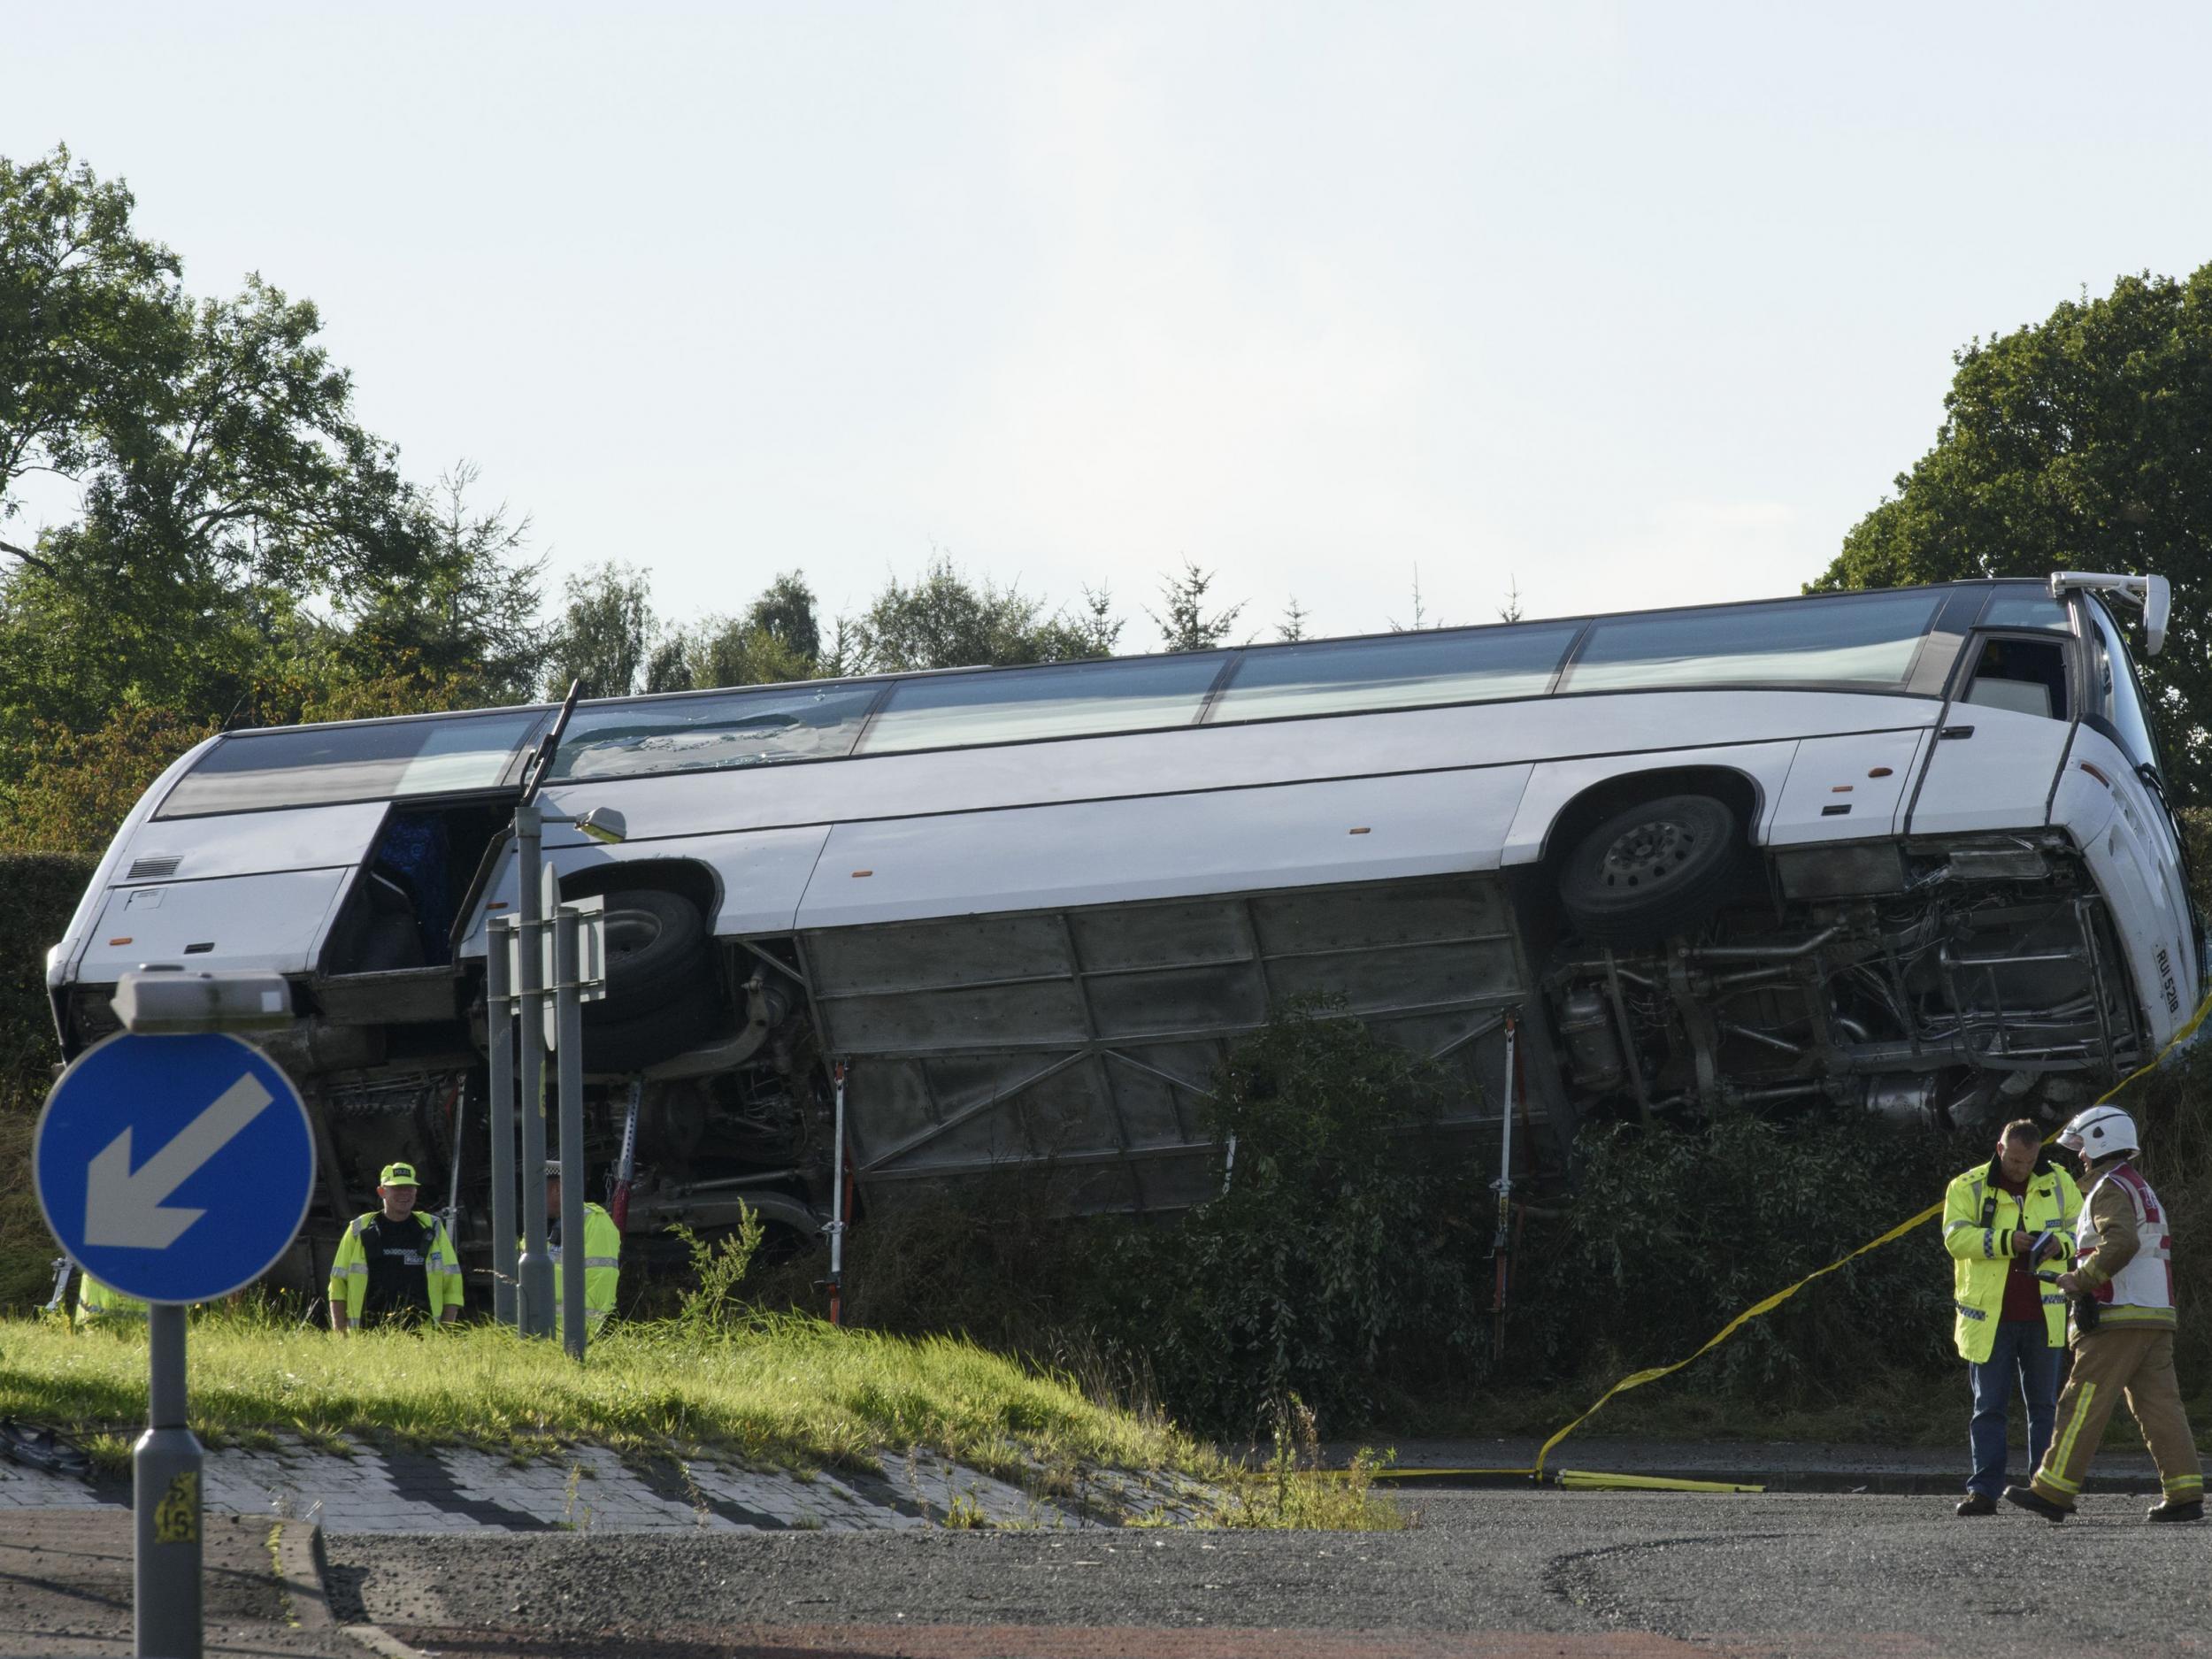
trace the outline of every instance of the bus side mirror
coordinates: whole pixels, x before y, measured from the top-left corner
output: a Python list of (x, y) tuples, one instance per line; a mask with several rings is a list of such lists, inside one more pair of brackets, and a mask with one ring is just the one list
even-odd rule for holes
[(598, 805), (572, 820), (574, 826), (588, 838), (603, 844), (621, 843), (626, 837), (626, 825), (623, 816), (617, 809)]
[(2162, 649), (2170, 613), (2170, 586), (2167, 578), (2153, 575), (2147, 578), (2144, 602), (2145, 651), (2147, 656), (2157, 656)]

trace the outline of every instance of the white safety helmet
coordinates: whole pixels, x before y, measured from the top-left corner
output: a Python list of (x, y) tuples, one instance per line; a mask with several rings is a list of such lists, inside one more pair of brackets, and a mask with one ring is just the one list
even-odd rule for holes
[(2069, 1122), (2058, 1135), (2058, 1144), (2093, 1163), (2126, 1152), (2140, 1150), (2135, 1123), (2130, 1115), (2116, 1107), (2101, 1106), (2084, 1110)]

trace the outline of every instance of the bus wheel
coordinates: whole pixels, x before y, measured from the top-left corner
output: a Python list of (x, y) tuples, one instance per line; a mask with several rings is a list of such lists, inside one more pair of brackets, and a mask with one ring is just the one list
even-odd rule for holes
[(1705, 918), (1716, 907), (1730, 884), (1740, 855), (1740, 833), (1731, 808), (1709, 795), (1679, 795), (1646, 802), (1615, 815), (1587, 833), (1569, 855), (1558, 875), (1559, 897), (1576, 929), (1587, 940), (1606, 944), (1645, 944), (1677, 933)]
[(639, 888), (610, 893), (604, 900), (607, 988), (597, 1010), (603, 1021), (613, 1023), (655, 1012), (713, 977), (712, 944), (699, 910), (683, 895), (657, 888)]

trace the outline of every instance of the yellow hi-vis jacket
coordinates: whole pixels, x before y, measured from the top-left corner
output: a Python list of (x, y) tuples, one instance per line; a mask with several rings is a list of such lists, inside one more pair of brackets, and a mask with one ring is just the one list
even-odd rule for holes
[[(349, 1325), (358, 1328), (367, 1287), (368, 1270), (362, 1233), (382, 1212), (373, 1210), (350, 1221), (335, 1253), (327, 1288), (332, 1304), (344, 1306)], [(458, 1309), (464, 1302), (464, 1281), (459, 1263), (442, 1222), (434, 1215), (416, 1210), (411, 1217), (426, 1230), (426, 1266), (430, 1321), (435, 1325), (448, 1308)]]
[[(584, 1205), (583, 1285), (587, 1333), (595, 1333), (613, 1310), (618, 1284), (621, 1236), (607, 1210), (588, 1201)], [(565, 1307), (562, 1274), (566, 1249), (552, 1246), (555, 1325), (557, 1333), (562, 1327), (562, 1310)]]
[(2073, 1178), (2039, 1152), (2024, 1198), (2017, 1199), (1997, 1186), (1997, 1161), (1965, 1171), (1949, 1184), (1945, 1200), (1944, 1243), (1955, 1263), (1955, 1341), (1961, 1356), (1975, 1363), (1985, 1363), (1992, 1353), (2013, 1257), (2009, 1247), (2011, 1233), (2026, 1232), (2032, 1239), (2048, 1230), (2056, 1235), (2062, 1252), (2037, 1269), (2047, 1343), (2056, 1349), (2066, 1346), (2066, 1299), (2052, 1282), (2075, 1250), (2075, 1233), (2082, 1213), (2082, 1195)]
[(96, 1324), (112, 1325), (144, 1322), (148, 1317), (148, 1306), (144, 1302), (127, 1296), (85, 1272), (81, 1277), (73, 1323), (79, 1329)]

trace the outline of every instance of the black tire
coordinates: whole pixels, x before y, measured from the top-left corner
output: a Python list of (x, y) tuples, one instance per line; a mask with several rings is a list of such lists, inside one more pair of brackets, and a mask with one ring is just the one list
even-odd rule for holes
[(1558, 894), (1574, 927), (1586, 940), (1606, 944), (1647, 944), (1683, 931), (1708, 917), (1722, 900), (1734, 876), (1741, 849), (1741, 834), (1732, 810), (1717, 799), (1702, 795), (1678, 795), (1646, 802), (1610, 817), (1583, 837), (1558, 872)]
[(719, 988), (710, 972), (662, 1005), (610, 1018), (605, 1002), (583, 1005), (583, 1062), (586, 1071), (597, 1074), (636, 1072), (699, 1046), (715, 1035), (724, 1020)]
[(601, 1002), (586, 1007), (597, 1011), (602, 1023), (618, 1023), (659, 1010), (703, 982), (713, 981), (712, 944), (699, 910), (681, 895), (648, 887), (610, 893), (605, 899), (607, 994)]

